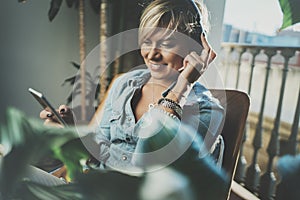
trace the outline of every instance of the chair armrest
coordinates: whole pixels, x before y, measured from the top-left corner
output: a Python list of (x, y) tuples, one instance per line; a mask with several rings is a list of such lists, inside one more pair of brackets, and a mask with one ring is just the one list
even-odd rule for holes
[(232, 181), (231, 190), (229, 200), (258, 200), (260, 199), (245, 188), (236, 182), (234, 181)]

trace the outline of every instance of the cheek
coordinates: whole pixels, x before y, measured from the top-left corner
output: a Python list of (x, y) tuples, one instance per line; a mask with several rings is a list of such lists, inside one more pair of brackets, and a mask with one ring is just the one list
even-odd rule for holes
[(164, 53), (166, 57), (168, 57), (173, 60), (177, 60), (182, 59), (183, 61), (184, 56), (185, 58), (187, 54), (188, 56), (188, 49), (183, 46), (180, 46), (169, 50)]
[(182, 57), (178, 56), (177, 57), (175, 60), (176, 60), (176, 64), (175, 64), (177, 69), (181, 68), (183, 65), (183, 61), (184, 59)]
[(173, 66), (180, 67), (183, 65), (183, 57), (182, 57), (179, 55), (173, 53), (170, 53), (164, 57), (168, 59), (167, 60), (173, 64)]
[(145, 58), (147, 53), (146, 49), (142, 48), (141, 47), (140, 52), (141, 56), (144, 58)]

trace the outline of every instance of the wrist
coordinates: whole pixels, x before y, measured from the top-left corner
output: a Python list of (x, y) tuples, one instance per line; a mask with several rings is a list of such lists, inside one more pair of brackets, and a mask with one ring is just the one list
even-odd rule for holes
[(180, 76), (179, 76), (177, 81), (174, 87), (170, 91), (166, 97), (166, 98), (171, 99), (177, 103), (182, 107), (183, 107), (184, 103), (185, 105), (186, 99), (191, 90), (192, 86), (193, 85), (186, 80), (186, 79)]
[(158, 102), (158, 107), (159, 107), (164, 110), (176, 116), (179, 120), (182, 118), (183, 110), (182, 112), (182, 107), (177, 103), (173, 100), (168, 98), (161, 98)]

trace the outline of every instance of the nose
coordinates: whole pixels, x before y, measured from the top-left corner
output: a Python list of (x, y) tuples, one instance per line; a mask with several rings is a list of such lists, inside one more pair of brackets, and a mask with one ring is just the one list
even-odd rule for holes
[(148, 49), (148, 53), (147, 57), (149, 60), (153, 60), (157, 61), (161, 59), (162, 55), (161, 53), (161, 49), (157, 48), (156, 46), (152, 46), (152, 47)]

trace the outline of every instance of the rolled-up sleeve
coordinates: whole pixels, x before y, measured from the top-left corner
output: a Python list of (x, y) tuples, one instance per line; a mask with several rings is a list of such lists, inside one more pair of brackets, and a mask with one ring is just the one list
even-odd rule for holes
[(191, 95), (194, 100), (191, 106), (186, 106), (184, 113), (186, 118), (184, 119), (186, 124), (195, 128), (196, 127), (198, 133), (202, 137), (203, 141), (203, 145), (201, 145), (201, 152), (209, 152), (219, 136), (221, 132), (221, 128), (223, 123), (224, 117), (224, 110), (217, 99), (213, 97), (209, 90), (200, 84), (196, 84), (193, 91)]

